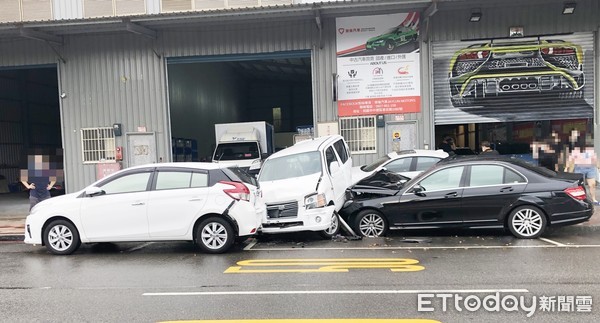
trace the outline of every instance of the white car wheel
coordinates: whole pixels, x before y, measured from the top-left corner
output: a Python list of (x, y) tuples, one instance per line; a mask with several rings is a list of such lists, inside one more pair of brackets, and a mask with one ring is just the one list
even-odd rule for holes
[(207, 253), (222, 253), (228, 250), (235, 241), (235, 234), (229, 222), (224, 219), (216, 217), (210, 217), (202, 222), (198, 227), (196, 241), (200, 248)]
[(44, 243), (46, 247), (51, 253), (59, 255), (67, 255), (72, 253), (77, 250), (80, 244), (80, 241), (78, 232), (74, 225), (67, 221), (63, 220), (56, 220), (52, 222), (45, 228), (43, 236)]
[(334, 237), (339, 232), (340, 226), (339, 220), (337, 212), (334, 212), (332, 217), (331, 224), (328, 228), (320, 232), (321, 236), (326, 239), (330, 239)]

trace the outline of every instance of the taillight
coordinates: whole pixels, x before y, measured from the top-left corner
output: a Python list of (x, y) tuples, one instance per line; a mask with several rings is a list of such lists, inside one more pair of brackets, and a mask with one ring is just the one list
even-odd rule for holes
[(549, 55), (571, 55), (575, 54), (575, 49), (573, 48), (559, 47), (547, 47), (541, 49), (542, 54)]
[(479, 51), (475, 52), (469, 52), (461, 54), (457, 57), (457, 60), (466, 60), (483, 59), (488, 57), (490, 52), (488, 51)]
[(249, 201), (250, 199), (250, 190), (243, 183), (237, 182), (221, 181), (218, 183), (232, 186), (235, 188), (227, 188), (222, 191), (231, 197), (236, 200), (240, 200)]
[(585, 200), (586, 198), (586, 194), (585, 189), (581, 186), (577, 186), (579, 187), (571, 187), (564, 190), (568, 195), (577, 200)]

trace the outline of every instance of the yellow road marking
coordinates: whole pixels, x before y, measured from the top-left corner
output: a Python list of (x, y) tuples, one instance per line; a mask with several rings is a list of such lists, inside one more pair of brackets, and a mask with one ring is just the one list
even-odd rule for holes
[(270, 323), (274, 322), (281, 323), (441, 323), (441, 321), (425, 319), (265, 319), (263, 320), (196, 320), (174, 321), (165, 321), (160, 323)]
[[(393, 272), (407, 272), (420, 271), (425, 269), (422, 265), (416, 265), (420, 262), (414, 259), (396, 258), (358, 258), (354, 259), (273, 259), (245, 260), (237, 262), (237, 266), (231, 266), (223, 273), (307, 273), (340, 272), (347, 272), (351, 269), (377, 269), (386, 268)], [(293, 268), (259, 269), (245, 269), (242, 267), (291, 267)], [(317, 267), (315, 268), (304, 268), (306, 267)]]

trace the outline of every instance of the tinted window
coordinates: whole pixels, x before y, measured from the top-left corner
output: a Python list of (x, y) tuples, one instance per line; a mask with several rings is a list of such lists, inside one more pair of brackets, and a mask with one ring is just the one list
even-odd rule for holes
[(384, 166), (387, 170), (398, 173), (401, 172), (406, 172), (410, 171), (410, 168), (413, 158), (408, 157), (406, 158), (400, 158), (392, 161)]
[(505, 184), (518, 183), (526, 183), (526, 181), (522, 176), (511, 170), (507, 168), (505, 168), (504, 178), (504, 182)]
[(340, 158), (342, 163), (345, 164), (346, 162), (349, 158), (345, 145), (342, 139), (341, 139), (334, 143), (335, 150), (337, 151), (338, 155)]
[(417, 157), (417, 160), (416, 171), (424, 171), (430, 168), (438, 162), (439, 162), (440, 158), (430, 157)]
[(157, 172), (156, 186), (156, 190), (174, 189), (185, 188), (189, 188), (190, 186), (192, 172), (163, 171)]
[(100, 186), (107, 194), (111, 194), (124, 193), (145, 191), (151, 174), (150, 172), (145, 172), (143, 173), (138, 173), (126, 175), (115, 179)]
[(430, 175), (421, 181), (420, 184), (426, 191), (435, 191), (440, 190), (451, 189), (460, 187), (460, 183), (464, 167), (456, 167), (443, 169), (436, 172)]
[(332, 162), (337, 162), (337, 159), (334, 152), (332, 147), (328, 147), (326, 151), (326, 158), (328, 171), (331, 173), (331, 171), (330, 167)]
[(219, 144), (216, 149), (213, 158), (215, 160), (234, 160), (255, 159), (260, 157), (258, 146), (258, 143), (254, 142), (242, 142), (238, 143), (229, 143)]
[(227, 174), (230, 179), (235, 181), (239, 181), (256, 186), (258, 186), (258, 183), (256, 179), (243, 170), (238, 167), (230, 167), (222, 170)]

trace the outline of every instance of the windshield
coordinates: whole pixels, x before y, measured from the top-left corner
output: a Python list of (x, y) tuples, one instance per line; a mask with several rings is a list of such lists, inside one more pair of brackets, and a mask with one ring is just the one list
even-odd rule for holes
[(363, 171), (368, 172), (374, 171), (375, 169), (392, 158), (388, 157), (390, 156), (384, 155), (374, 162), (361, 168)]
[(257, 142), (239, 142), (237, 143), (227, 143), (219, 144), (216, 149), (213, 158), (214, 162), (215, 161), (242, 160), (247, 159), (255, 159), (260, 157), (259, 152), (259, 147)]
[(270, 159), (265, 162), (260, 173), (259, 181), (272, 181), (285, 179), (304, 176), (313, 174), (320, 173), (322, 168), (321, 157), (318, 151), (302, 153)]

